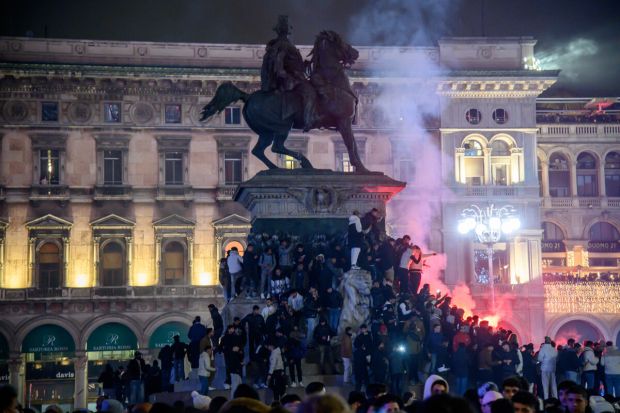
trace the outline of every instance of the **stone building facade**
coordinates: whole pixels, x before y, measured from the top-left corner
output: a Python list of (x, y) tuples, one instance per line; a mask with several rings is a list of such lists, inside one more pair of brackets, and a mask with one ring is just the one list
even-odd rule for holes
[[(95, 373), (109, 360), (123, 360), (139, 349), (151, 359), (172, 333), (184, 331), (196, 314), (208, 318), (207, 304), (223, 304), (217, 277), (219, 258), (233, 245), (244, 250), (250, 225), (247, 212), (231, 199), (238, 184), (254, 176), (264, 166), (249, 153), (257, 138), (246, 126), (238, 105), (231, 106), (206, 124), (198, 122), (200, 111), (222, 81), (230, 80), (246, 91), (258, 90), (262, 46), (0, 38), (0, 313), (0, 376), (18, 386), (21, 396), (43, 403), (55, 401), (83, 407), (93, 394)], [(406, 144), (410, 137), (397, 102), (385, 105), (385, 90), (427, 89), (436, 112), (422, 121), (419, 133), (427, 134), (441, 155), (441, 191), (423, 194), (413, 184), (393, 201), (394, 205), (414, 204), (427, 197), (440, 205), (430, 226), (428, 247), (447, 254), (444, 282), (449, 286), (468, 285), (481, 310), (488, 309), (489, 285), (479, 282), (478, 246), (455, 231), (461, 210), (471, 204), (514, 205), (524, 223), (515, 237), (497, 244), (498, 292), (510, 308), (525, 308), (503, 322), (525, 340), (539, 340), (545, 335), (556, 336), (576, 322), (588, 322), (595, 334), (614, 341), (619, 334), (620, 294), (617, 284), (600, 282), (587, 285), (543, 281), (543, 273), (617, 273), (619, 265), (620, 194), (617, 186), (620, 145), (618, 117), (605, 118), (604, 123), (560, 117), (562, 103), (538, 98), (557, 79), (557, 72), (523, 69), (533, 61), (534, 40), (527, 38), (444, 38), (436, 48), (363, 47), (350, 77), (360, 102), (354, 132), (366, 167), (412, 183), (417, 159)], [(344, 145), (336, 131), (322, 130), (303, 134), (294, 130), (286, 144), (305, 154), (317, 168), (352, 171)], [(390, 224), (397, 237), (410, 217), (394, 216)], [(288, 169), (298, 166), (293, 159), (268, 154), (275, 163)], [(587, 300), (573, 300), (578, 289), (588, 288)], [(570, 101), (582, 108), (588, 102)], [(431, 76), (420, 76), (420, 66)]]

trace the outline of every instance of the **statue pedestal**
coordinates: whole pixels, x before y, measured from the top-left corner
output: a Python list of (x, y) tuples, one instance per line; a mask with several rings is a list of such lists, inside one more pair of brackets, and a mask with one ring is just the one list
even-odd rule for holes
[(329, 170), (312, 170), (304, 169), (286, 170), (262, 170), (251, 179), (240, 184), (235, 194), (234, 200), (240, 203), (250, 212), (252, 219), (252, 232), (257, 233), (265, 232), (269, 233), (280, 232), (294, 234), (304, 237), (319, 234), (332, 234), (346, 230), (348, 218), (355, 209), (363, 214), (375, 207), (385, 216), (386, 203), (405, 187), (405, 183), (393, 179), (382, 173), (374, 172), (363, 174), (336, 172)]

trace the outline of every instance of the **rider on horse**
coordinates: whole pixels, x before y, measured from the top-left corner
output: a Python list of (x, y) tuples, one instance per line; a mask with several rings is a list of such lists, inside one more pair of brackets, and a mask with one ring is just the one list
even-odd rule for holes
[[(288, 23), (288, 16), (279, 16), (278, 23), (273, 29), (279, 35), (267, 44), (261, 68), (261, 90), (266, 92), (275, 91), (281, 92), (294, 91), (301, 96), (303, 103), (303, 117), (304, 125), (303, 130), (306, 132), (317, 126), (318, 116), (316, 108), (316, 92), (306, 77), (305, 70), (306, 65), (298, 49), (292, 44), (288, 38), (292, 28)], [(288, 107), (290, 100), (282, 98), (282, 117), (285, 118), (294, 108)]]

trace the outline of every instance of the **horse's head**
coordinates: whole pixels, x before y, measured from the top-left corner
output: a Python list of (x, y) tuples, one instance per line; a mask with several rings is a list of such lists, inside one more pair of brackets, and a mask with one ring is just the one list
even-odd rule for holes
[[(347, 68), (352, 66), (359, 56), (359, 52), (353, 47), (344, 41), (339, 34), (333, 31), (322, 31), (316, 38), (313, 50), (311, 53), (313, 56), (313, 62), (317, 64), (317, 59), (321, 60), (320, 56), (329, 57), (329, 60), (335, 61)], [(328, 62), (320, 62), (324, 64)]]

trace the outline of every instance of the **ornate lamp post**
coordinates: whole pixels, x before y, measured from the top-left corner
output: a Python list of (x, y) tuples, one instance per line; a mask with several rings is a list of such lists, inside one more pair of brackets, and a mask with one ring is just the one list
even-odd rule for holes
[(486, 244), (487, 250), (489, 282), (491, 287), (492, 310), (495, 310), (495, 297), (493, 267), (493, 245), (501, 239), (502, 234), (508, 235), (520, 228), (521, 223), (513, 206), (507, 205), (500, 208), (496, 208), (491, 204), (484, 209), (476, 205), (472, 205), (462, 211), (458, 226), (459, 233), (463, 234), (467, 234), (473, 231), (479, 243)]

